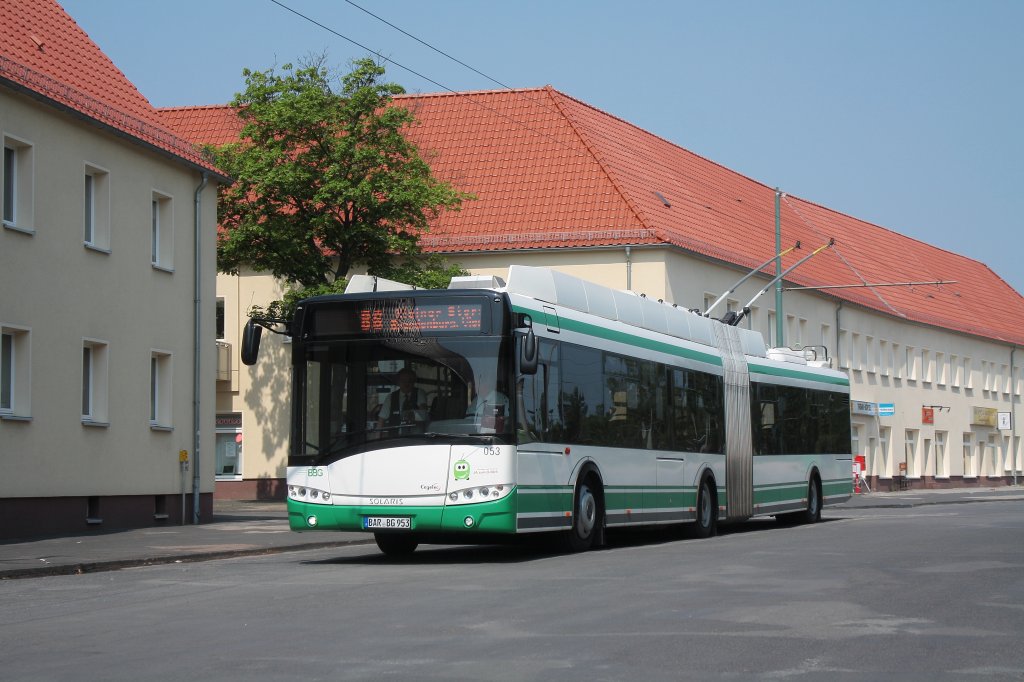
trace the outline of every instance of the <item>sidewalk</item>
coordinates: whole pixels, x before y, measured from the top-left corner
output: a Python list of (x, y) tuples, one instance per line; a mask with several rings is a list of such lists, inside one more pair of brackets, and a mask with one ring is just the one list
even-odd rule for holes
[(299, 533), (289, 530), (285, 502), (215, 501), (213, 521), (207, 524), (160, 526), (116, 531), (112, 530), (0, 543), (0, 580), (51, 575), (66, 575), (158, 564), (190, 562), (249, 555), (257, 555), (333, 546), (374, 542), (372, 535), (361, 533)]
[[(373, 535), (361, 533), (296, 533), (289, 530), (284, 502), (217, 501), (214, 506), (214, 518), (211, 523), (200, 525), (166, 526), (118, 531), (105, 531), (6, 543), (0, 542), (0, 580), (51, 575), (69, 575), (147, 565), (201, 561), (239, 556), (267, 554), (325, 547), (373, 543)], [(1008, 487), (975, 488), (868, 493), (856, 495), (844, 504), (825, 507), (825, 515), (841, 515), (843, 510), (873, 508), (910, 508), (918, 506), (983, 502), (1024, 501), (1024, 486)]]

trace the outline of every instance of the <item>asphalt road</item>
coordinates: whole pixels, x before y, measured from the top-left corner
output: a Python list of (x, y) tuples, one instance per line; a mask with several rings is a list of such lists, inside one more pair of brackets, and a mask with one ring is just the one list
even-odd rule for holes
[(389, 561), (372, 544), (0, 583), (0, 680), (142, 680), (634, 680), (779, 679), (1024, 680), (1024, 501), (919, 507), (827, 510), (822, 524), (789, 528), (764, 519), (735, 526), (708, 540), (679, 539), (676, 531), (612, 537), (611, 547), (582, 555), (560, 555), (538, 547), (426, 547), (404, 562)]

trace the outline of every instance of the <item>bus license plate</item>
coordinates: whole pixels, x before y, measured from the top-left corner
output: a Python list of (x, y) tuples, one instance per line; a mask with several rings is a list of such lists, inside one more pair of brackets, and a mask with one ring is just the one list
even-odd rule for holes
[(407, 517), (384, 517), (375, 516), (364, 518), (364, 529), (411, 529), (411, 518)]

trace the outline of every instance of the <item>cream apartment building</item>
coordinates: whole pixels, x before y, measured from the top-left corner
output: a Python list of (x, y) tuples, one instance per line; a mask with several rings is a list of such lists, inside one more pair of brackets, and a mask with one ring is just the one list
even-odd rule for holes
[(3, 138), (2, 198), (3, 219), (0, 231), (0, 462), (0, 538), (209, 520), (214, 484), (215, 244), (217, 184), (227, 180), (163, 125), (153, 108), (56, 2), (0, 1), (0, 132)]
[[(548, 87), (531, 90), (398, 97), (396, 105), (413, 107), (418, 121), (408, 132), (430, 158), (435, 173), (478, 196), (458, 212), (441, 215), (420, 243), (477, 274), (503, 276), (510, 264), (543, 266), (703, 311), (750, 270), (770, 259), (775, 251), (774, 190)], [(774, 293), (759, 297), (743, 324), (760, 331), (770, 344), (808, 348), (849, 373), (852, 389), (853, 453), (864, 457), (864, 481), (873, 488), (1004, 485), (1021, 476), (1022, 452), (1018, 429), (1022, 383), (1022, 296), (982, 264), (798, 198), (779, 196), (780, 232), (783, 246), (803, 245), (783, 260), (783, 268), (833, 238), (837, 242), (786, 277), (780, 340)], [(279, 298), (281, 287), (265, 275), (245, 273), (240, 277), (218, 276), (217, 293), (223, 313), (218, 399), (217, 497), (280, 496), (288, 445), (290, 346), (285, 338), (265, 334), (259, 363), (251, 369), (238, 363), (238, 338), (249, 306)], [(224, 143), (237, 136), (237, 119), (228, 106), (160, 110), (169, 125), (194, 142)], [(771, 265), (736, 290), (714, 314), (737, 311), (767, 284), (774, 270)], [(900, 282), (945, 282), (898, 287), (869, 286)]]

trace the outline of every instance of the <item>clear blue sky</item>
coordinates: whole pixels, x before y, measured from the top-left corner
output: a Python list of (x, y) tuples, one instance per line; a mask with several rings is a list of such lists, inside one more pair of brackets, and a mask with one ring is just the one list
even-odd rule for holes
[[(717, 2), (624, 0), (478, 2), (447, 0), (355, 0), (358, 4), (508, 87), (553, 87), (768, 185), (985, 263), (1019, 292), (1024, 292), (1024, 4), (1018, 0), (802, 0)], [(263, 69), (322, 52), (340, 69), (368, 52), (298, 17), (268, 0), (178, 0), (169, 3), (128, 0), (61, 0), (64, 7), (155, 106), (226, 104), (242, 86), (242, 68)], [(342, 0), (280, 0), (286, 5), (443, 85), (443, 88), (390, 64), (387, 76), (413, 92), (494, 89), (500, 86), (429, 49)]]

